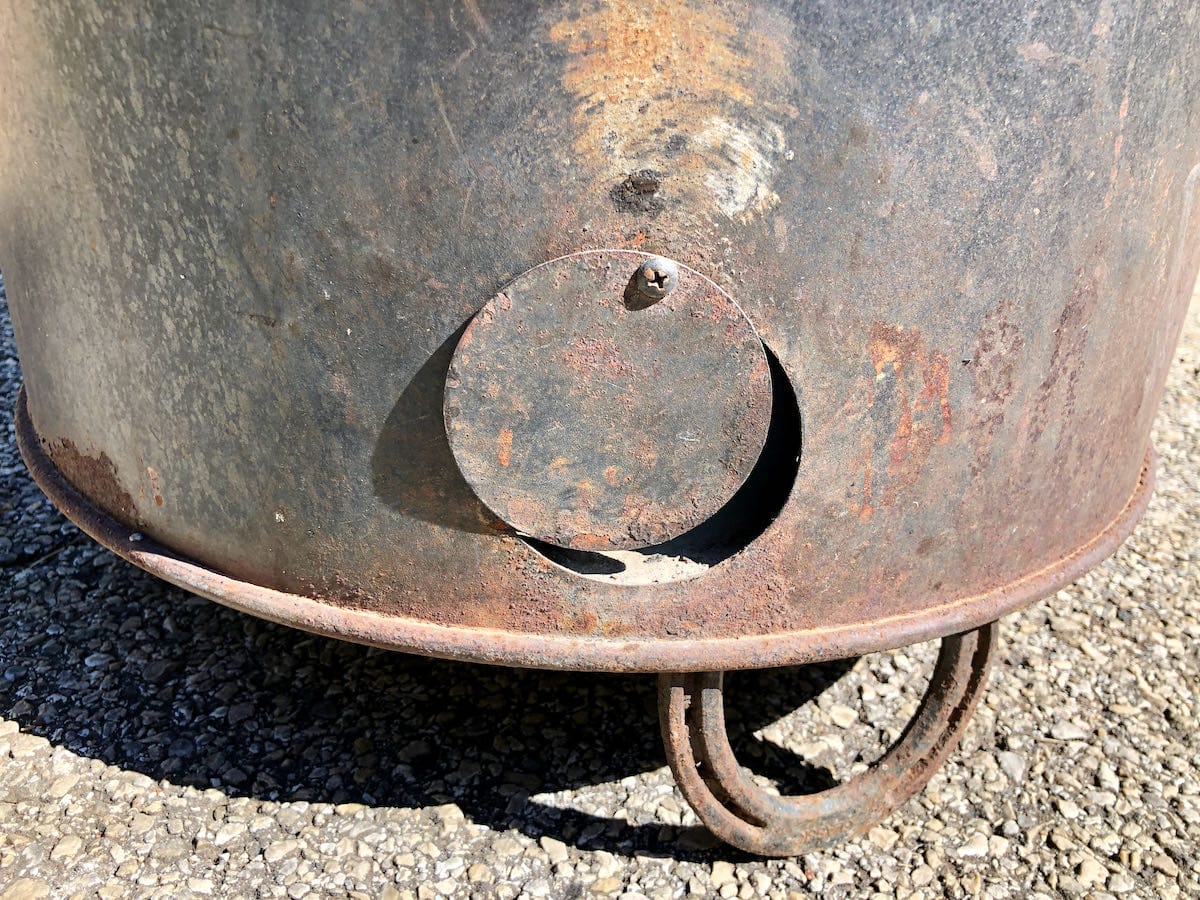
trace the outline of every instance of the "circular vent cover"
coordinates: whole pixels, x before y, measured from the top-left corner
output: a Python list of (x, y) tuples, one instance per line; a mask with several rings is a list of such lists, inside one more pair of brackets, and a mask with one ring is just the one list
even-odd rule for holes
[(687, 267), (632, 251), (594, 251), (556, 259), (522, 274), (478, 311), (460, 339), (447, 378), (444, 412), (450, 444), (461, 471), (480, 499), (519, 533), (561, 546), (582, 550), (631, 549), (665, 542), (695, 527), (723, 506), (744, 482), (762, 451), (771, 414), (771, 376), (762, 343), (741, 309), (713, 282)]

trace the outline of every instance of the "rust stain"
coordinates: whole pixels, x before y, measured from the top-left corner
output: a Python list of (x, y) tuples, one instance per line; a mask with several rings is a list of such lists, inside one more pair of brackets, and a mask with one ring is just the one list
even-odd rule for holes
[(585, 479), (578, 482), (576, 486), (576, 509), (585, 512), (589, 511), (595, 508), (597, 500), (597, 496), (602, 492), (602, 488), (599, 488), (589, 481)]
[(605, 172), (604, 178), (616, 186), (634, 172), (651, 169), (666, 173), (662, 194), (691, 203), (708, 202), (732, 218), (749, 218), (779, 203), (771, 187), (773, 171), (786, 151), (781, 123), (795, 112), (778, 104), (774, 98), (787, 96), (793, 78), (789, 66), (789, 30), (782, 21), (752, 19), (750, 12), (686, 0), (654, 0), (636, 5), (610, 0), (596, 0), (579, 17), (558, 22), (550, 30), (550, 39), (566, 47), (569, 57), (563, 84), (580, 99), (573, 118), (579, 131), (575, 149), (583, 161)]
[(510, 466), (512, 453), (513, 441), (513, 433), (511, 429), (506, 428), (502, 428), (497, 438), (497, 458), (501, 465), (506, 468)]
[(99, 507), (126, 525), (137, 528), (142, 524), (133, 497), (121, 484), (115, 464), (102, 450), (96, 457), (82, 453), (70, 439), (64, 438), (57, 441), (44, 442), (48, 457), (72, 486)]
[(971, 359), (967, 360), (974, 380), (973, 393), (975, 401), (971, 432), (974, 436), (975, 454), (971, 469), (972, 478), (976, 478), (987, 469), (997, 432), (1005, 422), (1007, 403), (1017, 384), (1018, 374), (1016, 366), (1025, 342), (1014, 320), (1012, 300), (1005, 299), (986, 316), (975, 343)]
[(161, 491), (159, 473), (152, 467), (147, 467), (147, 472), (150, 479), (154, 501), (157, 506), (163, 506), (164, 500)]
[(634, 367), (624, 359), (621, 350), (614, 341), (608, 338), (594, 338), (583, 336), (574, 337), (569, 346), (561, 352), (561, 358), (571, 369), (584, 374), (599, 372), (605, 377), (631, 377), (634, 373)]
[(1050, 410), (1056, 396), (1061, 395), (1058, 407), (1057, 419), (1069, 421), (1075, 414), (1077, 384), (1089, 336), (1088, 330), (1098, 298), (1099, 286), (1108, 280), (1107, 266), (1102, 257), (1103, 248), (1097, 247), (1093, 254), (1095, 265), (1091, 271), (1077, 270), (1075, 285), (1061, 312), (1058, 324), (1053, 334), (1053, 345), (1050, 358), (1046, 368), (1047, 374), (1038, 387), (1032, 407), (1028, 412), (1028, 428), (1031, 442), (1037, 443), (1051, 419)]
[(654, 442), (648, 439), (641, 439), (638, 444), (635, 456), (636, 460), (648, 468), (652, 467), (656, 465), (659, 457), (658, 449)]
[(896, 418), (896, 427), (888, 447), (887, 479), (879, 502), (891, 507), (902, 493), (917, 483), (934, 446), (946, 444), (952, 436), (953, 419), (949, 393), (950, 372), (949, 359), (944, 353), (928, 351), (918, 329), (877, 322), (872, 327), (868, 348), (878, 384), (886, 379), (892, 380), (892, 391), (872, 391), (872, 406), (879, 404), (881, 395), (893, 397), (892, 410), (878, 410), (882, 415)]

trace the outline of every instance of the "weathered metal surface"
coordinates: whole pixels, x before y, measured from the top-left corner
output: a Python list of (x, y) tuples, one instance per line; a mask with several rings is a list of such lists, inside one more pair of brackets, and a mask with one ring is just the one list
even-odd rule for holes
[(721, 839), (747, 852), (773, 856), (801, 855), (845, 840), (877, 824), (922, 788), (958, 744), (983, 693), (997, 642), (996, 622), (968, 633), (946, 637), (920, 707), (898, 740), (885, 755), (845, 783), (811, 795), (783, 797), (765, 792), (739, 765), (729, 743), (724, 720), (723, 673), (663, 674), (659, 680), (660, 722), (668, 761), (681, 790), (702, 821)]
[[(565, 547), (587, 550), (639, 548), (662, 543), (697, 526), (723, 506), (746, 480), (763, 449), (771, 413), (771, 379), (762, 343), (737, 305), (707, 278), (686, 268), (659, 275), (649, 255), (626, 251), (597, 251), (554, 260), (522, 275), (484, 305), (460, 338), (447, 377), (445, 417), (451, 449), (467, 482), (493, 512), (521, 533)], [(647, 265), (662, 284), (643, 284)]]
[[(1200, 255), (1191, 173), (1200, 160), (1200, 37), (1191, 4), (1135, 0), (1073, 0), (1048, 10), (1033, 0), (1003, 0), (933, 11), (927, 4), (618, 2), (419, 4), (212, 3), (0, 4), (0, 253), (36, 432), (78, 464), (62, 468), (85, 494), (153, 540), (196, 561), (164, 568), (200, 591), (316, 630), (432, 653), (536, 665), (629, 670), (723, 669), (840, 657), (976, 627), (1062, 585), (1115, 547), (1146, 502), (1149, 430)], [(740, 305), (792, 384), (804, 425), (803, 456), (778, 517), (743, 550), (696, 577), (654, 584), (608, 584), (559, 567), (497, 522), (458, 473), (442, 421), (444, 379), (461, 329), (515, 275), (564, 254), (607, 247), (661, 254), (711, 278)]]
[(941, 607), (927, 608), (880, 623), (879, 630), (833, 626), (793, 632), (780, 631), (749, 637), (680, 640), (676, 638), (627, 640), (618, 635), (604, 638), (557, 633), (523, 633), (499, 628), (447, 625), (364, 609), (348, 608), (238, 580), (182, 556), (118, 520), (92, 502), (64, 478), (34, 428), (23, 390), (15, 411), (17, 442), (31, 473), (56, 506), (92, 537), (147, 572), (229, 607), (316, 633), (372, 645), (449, 658), (534, 667), (588, 671), (617, 669), (650, 673), (702, 671), (718, 660), (737, 659), (741, 669), (784, 665), (798, 658), (825, 660), (848, 658), (895, 644), (902, 646), (941, 636), (946, 626), (971, 621), (988, 610), (1021, 603), (1046, 594), (1077, 576), (1110, 554), (1141, 515), (1152, 491), (1153, 458), (1148, 459), (1137, 493), (1113, 524), (1076, 555), (1000, 592), (973, 597)]

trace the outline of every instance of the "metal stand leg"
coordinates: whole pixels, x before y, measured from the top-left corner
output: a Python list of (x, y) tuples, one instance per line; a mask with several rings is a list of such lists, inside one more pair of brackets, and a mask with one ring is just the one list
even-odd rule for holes
[(998, 635), (995, 621), (976, 630), (943, 639), (937, 664), (919, 709), (898, 741), (870, 768), (842, 785), (810, 795), (783, 798), (767, 793), (737, 763), (726, 735), (722, 690), (723, 672), (659, 675), (660, 721), (668, 760), (679, 787), (699, 817), (719, 838), (747, 852), (771, 856), (800, 855), (862, 832), (890, 814), (923, 787), (959, 741), (982, 694)]

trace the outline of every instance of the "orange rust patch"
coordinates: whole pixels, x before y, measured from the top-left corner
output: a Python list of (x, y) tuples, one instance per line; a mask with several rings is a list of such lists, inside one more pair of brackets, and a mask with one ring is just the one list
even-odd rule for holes
[(147, 467), (147, 471), (150, 479), (154, 501), (157, 506), (162, 506), (165, 501), (161, 493), (159, 474), (153, 467)]
[(658, 451), (654, 442), (648, 439), (642, 439), (638, 444), (635, 459), (648, 468), (656, 465), (659, 457)]
[(569, 57), (562, 84), (580, 99), (573, 117), (579, 132), (575, 147), (581, 161), (607, 173), (600, 177), (617, 184), (630, 173), (648, 167), (669, 173), (665, 191), (687, 202), (714, 203), (729, 216), (747, 217), (778, 202), (770, 190), (770, 170), (784, 150), (780, 123), (796, 112), (775, 102), (775, 98), (789, 96), (794, 79), (788, 64), (792, 56), (788, 23), (761, 11), (685, 0), (656, 0), (635, 4), (609, 0), (595, 0), (576, 18), (557, 22), (550, 30), (550, 39), (566, 46)]
[(512, 453), (513, 441), (513, 434), (512, 429), (502, 428), (497, 438), (497, 458), (501, 465), (506, 468), (510, 466)]
[(634, 368), (624, 359), (618, 346), (610, 339), (579, 336), (572, 340), (570, 346), (562, 351), (561, 356), (564, 362), (571, 368), (581, 373), (598, 372), (604, 377), (632, 376)]
[(64, 438), (55, 442), (45, 442), (47, 455), (69, 483), (87, 498), (124, 524), (131, 526), (140, 526), (141, 520), (132, 497), (122, 485), (115, 465), (105, 452), (100, 452), (98, 456), (90, 456), (80, 452), (70, 439)]
[[(893, 506), (899, 495), (918, 482), (933, 446), (948, 443), (952, 434), (952, 411), (949, 396), (950, 365), (945, 353), (928, 351), (918, 330), (877, 322), (872, 327), (869, 343), (869, 352), (878, 382), (886, 378), (893, 379), (894, 409), (888, 414), (896, 416), (895, 432), (888, 447), (887, 481), (880, 502), (885, 506)], [(871, 457), (868, 453), (866, 464), (869, 470)]]
[(608, 466), (604, 471), (604, 477), (608, 484), (612, 486), (616, 486), (618, 482), (618, 477), (619, 471), (617, 466)]
[(984, 318), (983, 324), (974, 346), (970, 366), (974, 380), (973, 393), (975, 400), (970, 431), (973, 436), (974, 454), (971, 470), (972, 478), (978, 478), (986, 469), (999, 430), (1005, 421), (1009, 398), (1017, 385), (1017, 363), (1025, 342), (1013, 319), (1013, 302), (1006, 298)]
[(581, 511), (587, 511), (593, 509), (596, 504), (596, 497), (602, 491), (586, 479), (577, 483), (576, 490), (576, 508)]

